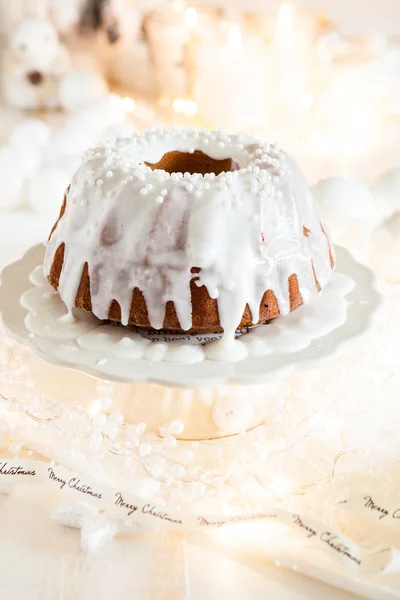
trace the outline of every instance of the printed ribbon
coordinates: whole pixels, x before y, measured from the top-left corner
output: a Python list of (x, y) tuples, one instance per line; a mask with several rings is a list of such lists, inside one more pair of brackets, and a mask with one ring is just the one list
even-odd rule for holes
[[(164, 527), (180, 531), (205, 531), (256, 521), (275, 521), (286, 525), (295, 530), (306, 540), (315, 546), (326, 551), (335, 560), (360, 573), (372, 574), (377, 573), (400, 573), (400, 550), (392, 547), (385, 547), (372, 552), (362, 548), (343, 534), (323, 523), (302, 515), (279, 509), (271, 508), (257, 514), (229, 516), (211, 516), (184, 514), (143, 500), (123, 490), (104, 485), (59, 466), (53, 466), (43, 461), (19, 459), (0, 459), (0, 491), (8, 491), (16, 484), (38, 484), (69, 493), (70, 501), (78, 501), (94, 506), (101, 512), (106, 511), (111, 518), (118, 521), (118, 531), (138, 531), (138, 526), (155, 528)], [(339, 504), (347, 509), (356, 511), (363, 516), (378, 521), (386, 520), (400, 525), (400, 503), (397, 507), (384, 500), (366, 495), (353, 496)]]

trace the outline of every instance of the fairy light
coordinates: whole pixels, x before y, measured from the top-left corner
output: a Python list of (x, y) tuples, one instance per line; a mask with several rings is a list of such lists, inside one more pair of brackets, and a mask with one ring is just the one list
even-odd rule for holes
[(175, 113), (184, 115), (189, 117), (193, 117), (198, 114), (198, 106), (195, 101), (188, 99), (183, 99), (179, 98), (174, 100), (172, 107)]
[(124, 97), (122, 100), (122, 103), (124, 107), (127, 112), (132, 112), (136, 107), (136, 103), (132, 98), (128, 97)]

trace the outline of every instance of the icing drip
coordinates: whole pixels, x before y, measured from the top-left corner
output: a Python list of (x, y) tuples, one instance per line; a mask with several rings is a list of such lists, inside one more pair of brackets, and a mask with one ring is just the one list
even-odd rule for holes
[[(107, 319), (111, 301), (117, 301), (121, 309), (121, 322), (128, 325), (133, 291), (137, 287), (145, 297), (150, 325), (157, 330), (163, 327), (166, 302), (173, 301), (182, 330), (189, 330), (192, 326), (190, 280), (196, 277), (196, 285), (205, 286), (211, 298), (217, 299), (220, 321), (225, 333), (223, 342), (232, 341), (246, 305), (250, 307), (254, 324), (258, 322), (260, 304), (266, 290), (273, 290), (282, 316), (290, 311), (288, 278), (293, 274), (297, 275), (300, 292), (305, 303), (317, 292), (316, 279), (322, 289), (328, 282), (332, 273), (329, 242), (318, 216), (307, 184), (297, 164), (278, 148), (242, 135), (229, 136), (222, 132), (164, 130), (113, 141), (86, 154), (85, 161), (75, 175), (66, 199), (66, 209), (46, 246), (45, 275), (49, 276), (55, 253), (64, 243), (64, 262), (59, 284), (59, 294), (70, 312), (74, 305), (84, 266), (88, 265), (91, 289), (92, 313), (101, 319)], [(144, 163), (155, 165), (170, 151), (193, 152), (202, 151), (215, 160), (231, 159), (234, 171), (202, 174), (171, 173), (157, 168), (153, 170)], [(192, 267), (200, 269), (200, 273), (192, 274)]]

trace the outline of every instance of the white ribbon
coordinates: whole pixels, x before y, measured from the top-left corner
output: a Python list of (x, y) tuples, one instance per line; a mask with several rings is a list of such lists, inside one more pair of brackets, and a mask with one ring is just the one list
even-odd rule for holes
[[(71, 499), (67, 504), (59, 506), (53, 513), (53, 517), (62, 524), (81, 528), (83, 546), (89, 551), (96, 548), (119, 532), (135, 532), (142, 526), (154, 528), (165, 527), (179, 531), (208, 531), (247, 522), (262, 521), (273, 521), (285, 524), (298, 532), (305, 540), (328, 553), (334, 561), (338, 561), (354, 571), (367, 574), (382, 573), (400, 573), (400, 551), (392, 547), (380, 548), (373, 552), (364, 549), (343, 534), (323, 523), (302, 515), (279, 509), (271, 508), (257, 514), (229, 516), (212, 516), (185, 514), (141, 499), (122, 489), (113, 488), (95, 481), (59, 466), (53, 466), (42, 461), (19, 459), (0, 459), (0, 489), (7, 492), (16, 484), (38, 484), (65, 492)], [(400, 524), (400, 507), (367, 495), (353, 496), (339, 504), (366, 517), (381, 520), (387, 519)]]

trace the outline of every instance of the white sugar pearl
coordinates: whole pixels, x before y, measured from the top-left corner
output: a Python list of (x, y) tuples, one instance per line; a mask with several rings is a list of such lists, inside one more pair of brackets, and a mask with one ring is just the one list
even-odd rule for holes
[(110, 170), (106, 172), (106, 177), (108, 178), (112, 178), (114, 174), (113, 171)]
[(150, 443), (146, 442), (139, 446), (138, 453), (140, 457), (144, 457), (150, 455), (152, 452), (152, 447)]
[(158, 204), (162, 204), (164, 200), (165, 199), (161, 196), (157, 196), (156, 199), (155, 199)]
[(148, 194), (148, 190), (146, 188), (142, 188), (140, 191), (140, 194), (144, 196)]
[(174, 420), (169, 424), (168, 429), (169, 433), (173, 435), (178, 435), (184, 432), (184, 423), (180, 420)]

